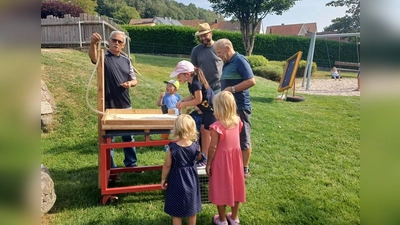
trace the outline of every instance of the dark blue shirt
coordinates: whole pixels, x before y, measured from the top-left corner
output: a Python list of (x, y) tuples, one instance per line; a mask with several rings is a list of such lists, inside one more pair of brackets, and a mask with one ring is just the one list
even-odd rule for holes
[[(250, 79), (254, 77), (251, 67), (247, 59), (242, 55), (236, 52), (229, 61), (224, 64), (220, 80), (221, 84), (221, 90), (223, 90), (227, 87), (236, 85), (246, 80)], [(249, 89), (244, 90), (239, 92), (234, 93), (235, 100), (237, 105), (237, 110), (251, 110), (250, 95)]]
[(192, 84), (188, 83), (189, 92), (190, 92), (194, 98), (195, 94), (194, 93), (199, 90), (201, 90), (202, 95), (202, 99), (201, 103), (196, 106), (204, 113), (211, 112), (213, 112), (213, 108), (212, 100), (214, 96), (214, 94), (213, 90), (209, 87), (206, 89), (203, 84), (199, 81), (197, 75), (193, 76)]

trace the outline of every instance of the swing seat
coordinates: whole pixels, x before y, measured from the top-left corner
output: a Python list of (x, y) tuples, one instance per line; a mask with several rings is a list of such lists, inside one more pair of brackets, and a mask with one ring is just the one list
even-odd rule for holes
[[(357, 72), (359, 71), (360, 63), (346, 62), (339, 61), (335, 61), (335, 66), (354, 67), (352, 68), (337, 68), (338, 71), (346, 71)], [(358, 69), (353, 69), (353, 68), (357, 68)]]

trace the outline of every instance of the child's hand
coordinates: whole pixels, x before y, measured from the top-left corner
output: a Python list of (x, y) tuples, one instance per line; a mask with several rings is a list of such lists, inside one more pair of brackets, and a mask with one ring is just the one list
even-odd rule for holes
[(211, 176), (211, 169), (209, 165), (207, 164), (205, 169), (208, 176)]
[(165, 92), (161, 92), (160, 97), (161, 98), (163, 98), (165, 96)]
[(161, 185), (162, 189), (166, 189), (168, 185), (166, 181), (167, 180), (161, 180)]

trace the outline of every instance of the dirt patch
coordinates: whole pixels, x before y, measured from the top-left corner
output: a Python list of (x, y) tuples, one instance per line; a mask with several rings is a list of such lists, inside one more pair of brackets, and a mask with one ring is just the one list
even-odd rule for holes
[[(307, 80), (304, 81), (304, 87), (302, 87), (302, 79), (296, 79), (295, 93), (300, 93), (318, 95), (324, 95), (347, 96), (360, 96), (360, 91), (354, 91), (357, 87), (357, 78), (342, 78), (341, 80), (329, 79), (310, 79), (309, 89), (307, 91), (306, 88), (307, 84)], [(292, 93), (290, 89), (288, 93)]]

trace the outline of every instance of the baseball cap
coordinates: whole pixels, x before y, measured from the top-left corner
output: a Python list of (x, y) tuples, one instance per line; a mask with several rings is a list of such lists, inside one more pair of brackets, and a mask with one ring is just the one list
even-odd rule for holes
[(178, 74), (183, 73), (193, 72), (194, 70), (194, 65), (190, 62), (185, 60), (181, 60), (176, 66), (174, 70), (170, 75), (171, 79), (172, 77), (176, 77)]
[(174, 80), (170, 80), (168, 81), (164, 81), (164, 83), (169, 84), (167, 83), (174, 85), (178, 91), (180, 85), (179, 82), (180, 81)]

